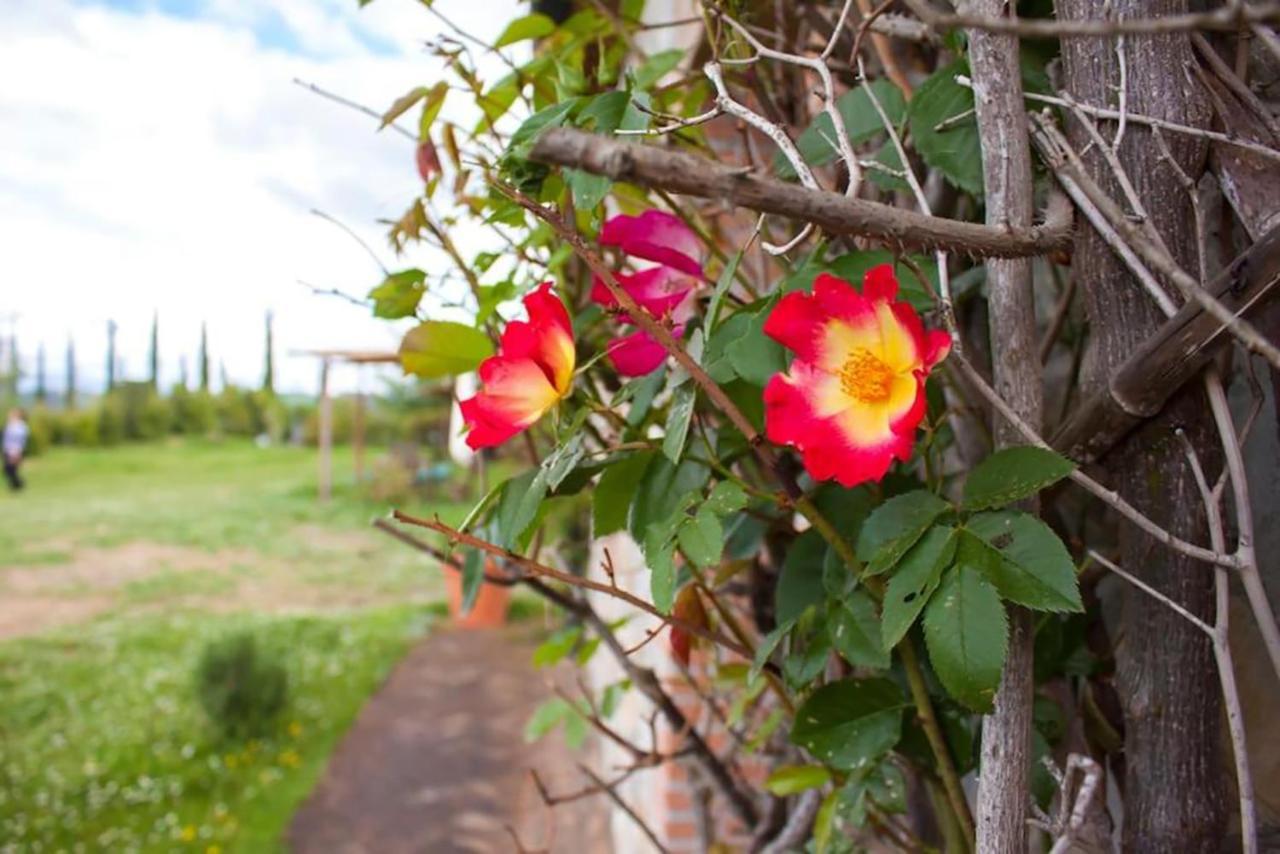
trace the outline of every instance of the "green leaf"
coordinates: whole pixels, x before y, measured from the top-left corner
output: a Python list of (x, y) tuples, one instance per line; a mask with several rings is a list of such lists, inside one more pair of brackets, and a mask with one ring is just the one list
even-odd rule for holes
[(475, 370), (482, 361), (493, 354), (493, 345), (486, 335), (473, 327), (450, 321), (426, 321), (405, 334), (400, 347), (399, 354), (404, 371), (426, 379), (454, 376)]
[(654, 54), (647, 58), (643, 64), (633, 72), (632, 78), (636, 89), (646, 89), (653, 85), (677, 66), (686, 53), (683, 49), (671, 49)]
[(906, 812), (906, 781), (901, 769), (890, 761), (884, 761), (879, 764), (875, 772), (867, 778), (867, 793), (875, 803), (884, 811), (892, 814)]
[(837, 606), (828, 623), (828, 628), (833, 646), (850, 665), (886, 669), (890, 666), (890, 656), (881, 646), (881, 627), (874, 603), (866, 594), (860, 591), (855, 591)]
[(729, 354), (729, 348), (743, 337), (752, 318), (747, 312), (740, 311), (732, 314), (716, 327), (707, 340), (702, 361), (702, 366), (715, 382), (723, 384), (735, 379), (737, 375)]
[(1069, 553), (1058, 537), (1045, 523), (1031, 515), (1013, 511), (980, 513), (966, 522), (966, 529), (997, 553), (995, 559), (986, 564), (988, 578), (996, 587), (1003, 598), (1036, 610), (1082, 612), (1083, 608), (1074, 563)]
[(571, 705), (560, 697), (553, 697), (542, 704), (535, 710), (526, 724), (524, 732), (525, 741), (531, 743), (540, 739), (565, 720), (566, 716), (574, 714)]
[(789, 654), (783, 661), (782, 671), (788, 686), (801, 693), (813, 683), (824, 671), (830, 658), (832, 647), (830, 639), (825, 629), (825, 620), (818, 618), (815, 630), (809, 633), (802, 644), (794, 644)]
[(934, 671), (950, 695), (977, 712), (991, 712), (1007, 648), (1006, 614), (997, 592), (984, 578), (981, 571), (960, 561), (945, 574), (940, 586), (929, 602), (924, 615), (924, 635)]
[(532, 662), (535, 667), (542, 668), (556, 663), (564, 659), (572, 650), (582, 636), (582, 626), (569, 626), (554, 633), (534, 650)]
[(374, 301), (374, 316), (386, 319), (396, 319), (413, 316), (416, 312), (425, 290), (425, 271), (415, 268), (390, 274), (377, 286), (369, 292), (368, 297)]
[(593, 535), (598, 538), (625, 528), (633, 496), (642, 476), (654, 456), (653, 452), (645, 451), (629, 455), (605, 470), (593, 492)]
[(823, 579), (823, 562), (826, 551), (826, 542), (817, 531), (809, 530), (800, 535), (791, 545), (786, 555), (778, 579), (775, 597), (775, 616), (780, 624), (796, 619), (809, 607), (823, 600), (825, 594)]
[(385, 128), (410, 109), (417, 103), (428, 95), (430, 90), (425, 87), (416, 87), (405, 94), (396, 99), (383, 115), (378, 129)]
[[(513, 72), (500, 80), (489, 89), (475, 99), (485, 117), (478, 122), (473, 133), (478, 134), (492, 127), (500, 118), (506, 114), (519, 96), (523, 86), (521, 78), (518, 74)], [(573, 104), (573, 99), (566, 99), (562, 104)]]
[[(678, 572), (674, 561), (675, 542), (681, 527), (688, 520), (687, 511), (694, 503), (700, 492), (700, 488), (684, 492), (677, 501), (666, 503), (667, 514), (643, 529), (642, 550), (651, 571), (651, 594), (654, 605), (663, 613), (669, 613), (673, 605), (678, 587)], [(633, 524), (636, 511), (633, 506)]]
[(494, 543), (509, 549), (517, 546), (525, 533), (536, 519), (538, 510), (546, 493), (546, 483), (540, 469), (525, 472), (505, 482), (500, 493), (495, 514), (496, 535)]
[(779, 621), (774, 629), (765, 635), (757, 646), (754, 658), (747, 679), (749, 684), (755, 682), (760, 673), (764, 668), (777, 647), (795, 625), (795, 620)]
[(714, 328), (719, 314), (719, 307), (725, 295), (733, 282), (743, 254), (742, 250), (738, 250), (728, 261), (717, 280), (706, 314), (706, 324), (707, 334), (710, 335)]
[(895, 175), (876, 169), (868, 169), (864, 173), (867, 179), (881, 189), (890, 192), (910, 192), (910, 186), (905, 177), (905, 170), (896, 145), (891, 141), (886, 141), (872, 159), (875, 162), (894, 170)]
[(728, 345), (726, 352), (735, 373), (744, 380), (757, 386), (764, 386), (772, 376), (786, 370), (787, 364), (786, 351), (782, 345), (765, 335), (763, 327), (772, 307), (772, 303), (751, 314), (740, 338)]
[(534, 13), (512, 20), (494, 43), (494, 48), (501, 48), (525, 40), (545, 37), (553, 33), (556, 28), (555, 22), (548, 16), (538, 13)]
[(950, 509), (950, 505), (928, 491), (917, 490), (890, 498), (873, 511), (862, 526), (857, 542), (857, 556), (867, 564), (865, 572), (868, 576), (886, 572), (914, 545), (937, 518)]
[[(612, 91), (595, 96), (588, 101), (576, 118), (575, 125), (585, 128), (592, 127), (599, 134), (611, 136), (619, 129), (638, 130), (648, 126), (649, 118), (632, 100), (647, 108), (649, 101), (648, 95), (642, 92)], [(572, 192), (575, 205), (579, 210), (592, 210), (603, 200), (612, 184), (611, 178), (575, 169), (566, 169), (564, 173), (566, 182)]]
[[(974, 109), (974, 98), (972, 90), (957, 83), (954, 78), (960, 74), (969, 75), (968, 67), (964, 60), (959, 60), (933, 73), (916, 91), (911, 102), (909, 121), (911, 138), (917, 151), (929, 166), (937, 169), (954, 185), (974, 195), (981, 195), (983, 191), (983, 178), (980, 141), (975, 120), (972, 115), (964, 119), (956, 118)], [(957, 120), (939, 132), (938, 124)]]
[[(836, 106), (844, 122), (851, 144), (857, 145), (884, 131), (884, 126), (863, 85), (847, 92), (837, 99)], [(812, 166), (822, 166), (839, 156), (834, 126), (828, 114), (821, 112), (797, 140), (797, 145), (804, 160)], [(881, 79), (869, 85), (891, 123), (898, 127), (906, 110), (906, 104), (900, 89), (890, 81)], [(774, 160), (775, 173), (782, 179), (794, 178), (796, 173), (784, 156), (777, 154)]]
[(905, 701), (898, 686), (887, 678), (846, 679), (828, 684), (816, 690), (797, 711), (791, 735), (792, 742), (806, 749), (822, 762), (839, 770), (849, 770), (878, 758), (893, 748), (900, 737)]
[(681, 550), (695, 564), (701, 567), (713, 566), (719, 563), (724, 546), (724, 533), (718, 517), (704, 506), (692, 517), (688, 518), (682, 523), (677, 536)]
[(856, 542), (864, 522), (876, 505), (876, 501), (870, 489), (865, 485), (849, 488), (831, 482), (820, 485), (813, 495), (813, 501), (822, 513), (833, 523), (844, 538), (851, 544)]
[(721, 481), (715, 485), (706, 499), (703, 507), (713, 513), (723, 516), (738, 510), (746, 506), (748, 502), (748, 496), (744, 489), (735, 482), (731, 481)]
[(821, 765), (787, 765), (776, 768), (765, 781), (765, 788), (772, 794), (778, 797), (787, 797), (807, 790), (821, 787), (831, 780), (831, 772)]
[(448, 84), (441, 80), (427, 92), (423, 104), (423, 108), (419, 124), (419, 140), (425, 142), (430, 139), (430, 129), (440, 112), (442, 108), (448, 93)]
[(677, 569), (674, 562), (674, 548), (671, 538), (667, 533), (655, 528), (644, 540), (642, 550), (647, 564), (650, 570), (650, 588), (651, 598), (656, 609), (663, 614), (669, 614), (674, 604), (677, 587)]
[[(709, 477), (709, 471), (704, 465), (687, 459), (676, 467), (667, 457), (655, 455), (646, 469), (635, 492), (629, 520), (629, 528), (634, 539), (641, 543), (645, 542), (652, 528), (660, 527), (671, 519), (673, 507), (684, 506), (686, 499), (696, 493), (699, 497)], [(676, 525), (671, 525), (670, 536), (674, 538)]]
[(512, 135), (508, 144), (506, 156), (513, 158), (525, 158), (540, 134), (546, 129), (563, 125), (573, 111), (581, 102), (581, 98), (570, 98), (552, 105), (535, 113), (523, 122)]
[(665, 456), (674, 464), (678, 464), (683, 453), (697, 396), (697, 387), (690, 382), (676, 389), (669, 409), (662, 449)]
[(1070, 474), (1076, 466), (1071, 461), (1048, 449), (1034, 446), (1020, 446), (1000, 450), (988, 457), (970, 472), (965, 482), (963, 506), (970, 511), (1002, 507), (1035, 494)]
[(915, 546), (905, 554), (889, 581), (883, 601), (881, 646), (886, 652), (896, 646), (906, 634), (936, 588), (946, 567), (951, 563), (956, 551), (955, 529), (940, 525), (929, 529)]
[(814, 821), (813, 838), (816, 854), (825, 854), (829, 851), (834, 829), (836, 810), (840, 795), (840, 790), (836, 789), (825, 796), (820, 806)]
[(589, 723), (583, 712), (573, 705), (569, 705), (569, 711), (563, 719), (565, 744), (572, 750), (577, 751), (582, 747), (591, 731)]
[(573, 470), (582, 459), (585, 453), (584, 440), (584, 434), (579, 431), (573, 433), (568, 440), (557, 446), (553, 452), (542, 461), (541, 468), (547, 488), (554, 491)]
[(485, 558), (479, 549), (470, 549), (467, 554), (462, 569), (462, 600), (460, 608), (462, 614), (468, 614), (473, 608), (481, 586), (484, 581), (484, 574)]

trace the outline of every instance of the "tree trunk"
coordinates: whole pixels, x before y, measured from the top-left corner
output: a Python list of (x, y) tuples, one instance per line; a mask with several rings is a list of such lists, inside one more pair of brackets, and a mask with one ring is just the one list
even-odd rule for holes
[[(1030, 791), (1034, 632), (1030, 611), (1010, 606), (1008, 652), (992, 714), (984, 718), (976, 822), (977, 852), (1021, 854), (1027, 850)], [(969, 33), (977, 121), (981, 137), (987, 224), (1002, 227), (1031, 225), (1033, 213), (1031, 158), (1023, 102), (1017, 37), (976, 30)], [(1022, 419), (1039, 431), (1042, 425), (1043, 400), (1030, 259), (991, 259), (986, 262), (989, 299), (992, 364), (995, 387)], [(994, 426), (997, 448), (1024, 443), (1014, 427), (998, 417)], [(1005, 0), (975, 0), (962, 10), (991, 17), (1005, 14)], [(1037, 504), (1033, 499), (1023, 509), (1034, 512)]]
[[(1125, 714), (1124, 851), (1221, 851), (1227, 816), (1221, 736), (1221, 701), (1210, 643), (1199, 630), (1171, 610), (1132, 588), (1126, 588), (1116, 648), (1117, 686)], [(1176, 429), (1183, 428), (1211, 474), (1219, 467), (1220, 454), (1202, 389), (1194, 383), (1170, 400), (1161, 414), (1115, 449), (1104, 462), (1115, 488), (1136, 507), (1180, 537), (1200, 542), (1206, 540), (1205, 513)], [(1156, 306), (1096, 233), (1081, 220), (1072, 265), (1083, 289), (1093, 337), (1085, 381), (1095, 385), (1161, 323)], [(1208, 124), (1207, 106), (1185, 77), (1184, 67), (1194, 60), (1186, 34), (1126, 35), (1123, 45), (1129, 110), (1199, 126)], [(1128, 125), (1119, 157), (1155, 226), (1184, 269), (1195, 270), (1197, 239), (1189, 200), (1146, 128)], [(1213, 573), (1209, 566), (1171, 552), (1124, 522), (1120, 532), (1121, 561), (1130, 571), (1206, 620), (1213, 619)], [(1116, 108), (1120, 69), (1115, 38), (1064, 38), (1063, 55), (1068, 90), (1079, 101)], [(1058, 0), (1058, 16), (1067, 19), (1098, 17), (1155, 17), (1188, 12), (1186, 0)], [(1164, 135), (1181, 167), (1194, 178), (1203, 172), (1205, 149), (1201, 140)], [(1123, 198), (1102, 157), (1092, 149), (1085, 158), (1092, 175), (1117, 199)], [(1083, 127), (1069, 120), (1069, 132), (1078, 151), (1089, 142)], [(1099, 128), (1108, 139), (1117, 131), (1113, 122)]]

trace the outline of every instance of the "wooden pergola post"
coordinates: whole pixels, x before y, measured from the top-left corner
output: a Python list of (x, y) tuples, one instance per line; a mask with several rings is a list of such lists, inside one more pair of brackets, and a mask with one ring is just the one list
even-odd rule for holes
[(356, 365), (359, 369), (352, 435), (356, 479), (358, 483), (363, 476), (364, 458), (366, 401), (363, 385), (363, 366), (370, 364), (400, 364), (399, 353), (388, 351), (330, 350), (316, 350), (294, 351), (292, 355), (308, 356), (321, 359), (321, 366), (318, 411), (318, 446), (319, 454), (318, 497), (321, 502), (327, 502), (332, 496), (332, 460), (333, 428), (332, 403), (329, 386), (329, 374), (333, 362)]
[(326, 502), (331, 498), (332, 476), (332, 404), (329, 391), (330, 358), (322, 358), (320, 380), (320, 393), (318, 413), (319, 474), (318, 481), (318, 497), (321, 502)]

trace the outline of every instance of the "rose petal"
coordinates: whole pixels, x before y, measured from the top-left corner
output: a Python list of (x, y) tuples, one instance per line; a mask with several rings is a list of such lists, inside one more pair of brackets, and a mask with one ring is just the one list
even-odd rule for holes
[(607, 352), (610, 360), (619, 374), (623, 376), (634, 377), (647, 375), (662, 365), (665, 361), (667, 354), (665, 348), (645, 332), (639, 331), (610, 341)]
[(601, 231), (599, 241), (603, 245), (618, 246), (626, 254), (663, 264), (700, 278), (703, 272), (701, 263), (702, 245), (696, 234), (682, 221), (673, 215), (658, 210), (648, 210), (638, 216), (618, 215), (606, 221)]
[(481, 364), (479, 371), (482, 388), (473, 398), (459, 402), (464, 420), (471, 428), (466, 437), (467, 443), (473, 450), (500, 444), (536, 422), (561, 396), (548, 380), (542, 368), (533, 360), (525, 358), (515, 359), (502, 355), (489, 358)]

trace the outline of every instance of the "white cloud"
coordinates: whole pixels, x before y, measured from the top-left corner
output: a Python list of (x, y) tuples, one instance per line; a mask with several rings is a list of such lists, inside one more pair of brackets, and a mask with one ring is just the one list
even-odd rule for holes
[[(430, 265), (427, 256), (393, 261), (377, 219), (398, 216), (419, 188), (410, 142), (389, 133), (375, 134), (371, 121), (301, 90), (292, 78), (309, 80), (379, 109), (414, 85), (436, 80), (441, 69), (421, 48), (442, 26), (411, 0), (382, 0), (359, 12), (353, 0), (209, 0), (187, 15), (50, 0), (9, 0), (0, 18), (0, 191), (0, 314), (19, 312), (18, 337), (29, 369), (38, 340), (49, 350), (51, 381), (61, 378), (60, 355), (68, 334), (75, 336), (82, 377), (95, 384), (103, 374), (106, 320), (118, 320), (120, 349), (129, 375), (143, 374), (152, 311), (160, 313), (162, 361), (167, 378), (175, 377), (180, 354), (193, 361), (200, 321), (208, 321), (214, 361), (224, 361), (233, 381), (252, 384), (261, 376), (262, 313), (275, 309), (279, 385), (300, 391), (315, 388), (315, 365), (285, 355), (292, 349), (326, 346), (394, 348), (397, 330), (355, 306), (309, 294), (296, 280), (359, 294), (377, 282), (379, 271), (360, 248), (333, 226), (307, 213), (321, 208), (350, 225), (390, 263)], [(481, 37), (491, 37), (519, 10), (515, 2), (439, 0), (445, 12)]]

